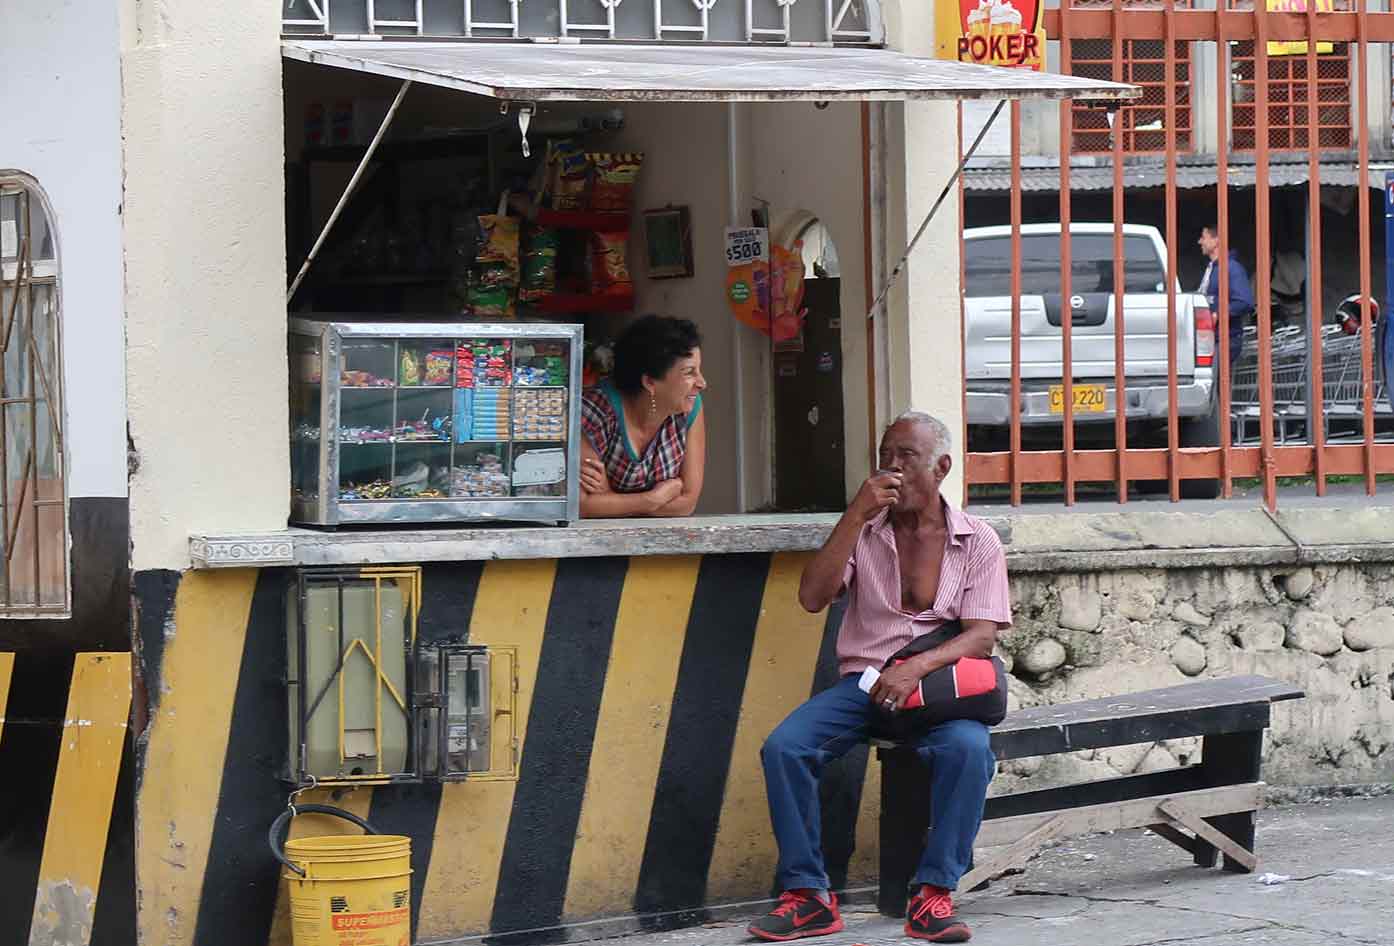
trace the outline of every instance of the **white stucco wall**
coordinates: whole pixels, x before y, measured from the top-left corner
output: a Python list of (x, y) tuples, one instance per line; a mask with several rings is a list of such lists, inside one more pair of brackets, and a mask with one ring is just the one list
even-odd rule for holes
[(125, 155), (125, 255), (130, 427), (140, 466), (131, 483), (132, 564), (136, 569), (185, 567), (190, 532), (274, 529), (285, 527), (289, 493), (286, 387), (283, 139), (278, 6), (270, 3), (209, 4), (203, 0), (166, 0), (158, 5), (125, 0), (121, 3)]
[[(962, 350), (959, 266), (958, 201), (950, 196), (911, 257), (900, 284), (889, 300), (890, 417), (912, 407), (937, 415), (955, 433), (953, 473), (943, 486), (946, 496), (961, 500), (963, 452)], [(888, 105), (887, 159), (890, 166), (886, 233), (888, 265), (892, 267), (957, 165), (958, 111), (952, 103)], [(888, 45), (909, 55), (934, 56), (933, 4), (915, 0), (884, 0)]]
[[(864, 250), (861, 107), (856, 103), (836, 103), (821, 111), (808, 102), (749, 105), (751, 162), (749, 188), (752, 197), (769, 202), (776, 238), (783, 222), (803, 210), (825, 223), (837, 249), (841, 275), (840, 283), (845, 479), (850, 495), (870, 471), (867, 425), (865, 254)], [(758, 395), (772, 402), (767, 357), (764, 372), (765, 385)]]
[[(735, 333), (743, 333), (746, 509), (758, 508), (771, 500), (771, 440), (772, 380), (767, 337), (735, 321), (725, 301), (724, 229), (730, 221), (726, 105), (627, 105), (625, 133), (615, 147), (645, 151), (646, 159), (635, 202), (640, 209), (686, 204), (691, 210), (695, 276), (691, 279), (649, 280), (645, 275), (641, 228), (634, 231), (630, 260), (638, 296), (638, 311), (652, 311), (694, 319), (704, 333), (704, 371), (711, 387), (706, 399), (709, 408), (708, 473), (699, 513), (737, 510)], [(821, 111), (806, 103), (740, 105), (737, 110), (738, 178), (742, 224), (749, 225), (751, 209), (768, 202), (773, 230), (799, 210), (821, 218), (833, 233), (842, 267), (844, 410), (849, 476), (864, 477), (867, 468), (864, 334), (860, 330), (864, 306), (860, 112), (855, 104), (840, 104)]]
[(4, 77), (0, 87), (0, 171), (21, 171), (36, 179), (49, 198), (56, 220), (61, 283), (63, 367), (69, 495), (75, 497), (125, 497), (125, 383), (122, 317), (120, 78), (117, 13), (112, 5), (70, 3), (21, 4), (0, 15), (0, 62)]

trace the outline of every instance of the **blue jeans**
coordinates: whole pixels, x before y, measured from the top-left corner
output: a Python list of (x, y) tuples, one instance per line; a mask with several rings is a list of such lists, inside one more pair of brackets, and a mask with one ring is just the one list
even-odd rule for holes
[[(768, 737), (761, 752), (772, 823), (779, 850), (777, 881), (781, 890), (829, 887), (821, 848), (818, 779), (825, 765), (867, 740), (873, 716), (869, 696), (858, 688), (858, 675), (851, 674), (794, 710)], [(932, 788), (930, 806), (932, 828), (913, 881), (914, 885), (928, 884), (953, 890), (972, 863), (973, 843), (981, 823), (987, 788), (996, 769), (987, 727), (977, 721), (955, 720), (936, 726), (923, 737), (917, 751), (931, 771)]]

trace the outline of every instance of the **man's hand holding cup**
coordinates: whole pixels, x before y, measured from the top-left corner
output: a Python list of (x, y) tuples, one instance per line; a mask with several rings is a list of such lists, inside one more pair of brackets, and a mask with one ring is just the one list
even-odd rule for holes
[(899, 472), (880, 470), (867, 479), (862, 485), (852, 501), (851, 510), (864, 522), (869, 522), (885, 509), (895, 505), (899, 501), (903, 478)]

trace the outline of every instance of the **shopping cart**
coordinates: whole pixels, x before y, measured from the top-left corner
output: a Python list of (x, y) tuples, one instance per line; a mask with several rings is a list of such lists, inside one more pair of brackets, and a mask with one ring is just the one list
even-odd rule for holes
[[(1363, 411), (1361, 336), (1345, 334), (1338, 325), (1324, 326), (1321, 337), (1323, 412), (1329, 441), (1360, 437)], [(1272, 336), (1273, 417), (1275, 438), (1280, 444), (1306, 438), (1310, 357), (1305, 332), (1301, 325), (1276, 329)], [(1231, 396), (1231, 417), (1236, 445), (1257, 443), (1261, 436), (1257, 334), (1251, 326), (1245, 330), (1245, 351), (1234, 368)], [(1383, 373), (1378, 367), (1376, 354), (1374, 405), (1377, 420), (1387, 421), (1392, 416)]]

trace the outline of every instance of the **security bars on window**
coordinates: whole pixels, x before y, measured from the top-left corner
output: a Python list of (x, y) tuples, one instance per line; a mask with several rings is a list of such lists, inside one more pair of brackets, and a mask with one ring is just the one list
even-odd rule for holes
[(42, 199), (26, 178), (0, 178), (0, 355), (0, 502), (0, 542), (5, 556), (0, 574), (0, 612), (8, 616), (63, 616), (70, 610), (62, 397), (60, 364), (59, 303), (56, 238)]
[[(661, 42), (831, 43), (864, 45), (882, 42), (882, 29), (877, 0), (627, 0), (519, 0), (282, 0), (282, 29), (292, 35), (356, 35), (491, 38), (559, 38)], [(793, 12), (799, 3), (820, 7), (821, 16), (799, 18)]]

